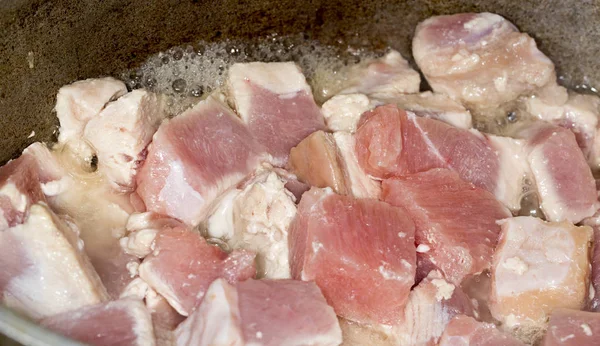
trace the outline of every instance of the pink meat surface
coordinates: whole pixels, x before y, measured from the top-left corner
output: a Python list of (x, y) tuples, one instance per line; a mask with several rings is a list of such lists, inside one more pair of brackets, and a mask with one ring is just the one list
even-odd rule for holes
[(46, 318), (41, 321), (42, 325), (56, 332), (89, 345), (100, 346), (110, 345), (115, 346), (154, 346), (155, 342), (151, 318), (143, 302), (135, 300), (125, 299), (85, 307)]
[(159, 231), (153, 245), (153, 252), (145, 258), (139, 268), (139, 275), (145, 281), (157, 292), (161, 295), (182, 315), (188, 316), (202, 299), (209, 285), (217, 278), (223, 278), (229, 282), (233, 283), (253, 277), (256, 273), (254, 261), (255, 254), (245, 250), (236, 250), (229, 254), (217, 247), (209, 244), (199, 233), (193, 231), (188, 228), (179, 226), (179, 227), (165, 227)]
[(587, 312), (569, 309), (555, 309), (550, 317), (548, 328), (542, 346), (556, 346), (554, 345), (569, 346), (596, 345), (598, 342), (598, 335), (600, 335), (600, 314), (591, 312)]
[(342, 340), (340, 328), (333, 309), (328, 305), (318, 287), (312, 282), (307, 282), (288, 280), (248, 280), (233, 286), (222, 280), (216, 280), (210, 287), (205, 298), (197, 310), (177, 328), (176, 332), (178, 345), (188, 346), (221, 345), (294, 346), (311, 345), (330, 346), (339, 345)]
[(497, 183), (500, 165), (497, 155), (485, 139), (470, 131), (457, 128), (437, 120), (418, 117), (413, 113), (403, 111), (392, 105), (385, 105), (363, 114), (356, 135), (356, 150), (360, 164), (366, 172), (376, 177), (386, 178), (421, 172), (434, 168), (448, 168), (457, 172), (461, 178), (494, 193)]
[(489, 323), (479, 322), (473, 318), (463, 315), (458, 315), (449, 322), (440, 340), (439, 346), (459, 346), (457, 345), (467, 346), (525, 346), (525, 344), (519, 340), (498, 330), (495, 325)]
[(234, 64), (229, 70), (228, 83), (229, 93), (237, 111), (243, 121), (248, 127), (259, 143), (266, 147), (268, 152), (274, 157), (274, 162), (280, 166), (284, 166), (287, 161), (289, 150), (312, 132), (325, 129), (324, 119), (313, 98), (312, 92), (299, 68), (293, 63), (270, 63), (254, 62)]
[(548, 83), (555, 81), (556, 77), (553, 64), (543, 53), (538, 50), (534, 40), (526, 34), (519, 32), (515, 26), (499, 15), (488, 13), (462, 13), (458, 14), (432, 17), (420, 23), (416, 29), (412, 47), (415, 60), (434, 91), (444, 93), (457, 100), (474, 107), (492, 108), (503, 103), (532, 92)]
[(594, 178), (583, 154), (580, 150), (572, 132), (561, 127), (553, 126), (543, 126), (531, 129), (528, 135), (529, 147), (528, 161), (533, 174), (541, 201), (541, 207), (549, 221), (568, 221), (576, 223), (594, 214), (598, 208), (596, 187)]
[(203, 218), (211, 202), (229, 187), (236, 184), (259, 164), (262, 148), (254, 139), (246, 127), (235, 115), (232, 111), (214, 97), (210, 97), (191, 109), (161, 125), (148, 149), (148, 156), (137, 177), (137, 192), (145, 204), (147, 210), (171, 216), (192, 225), (198, 224)]
[(478, 273), (490, 267), (493, 253), (500, 231), (497, 221), (511, 216), (510, 212), (488, 192), (460, 179), (455, 172), (444, 169), (433, 169), (429, 171), (400, 178), (388, 179), (383, 182), (383, 200), (393, 205), (405, 208), (414, 220), (416, 227), (415, 239), (420, 265), (438, 267), (450, 281), (458, 285), (466, 275)]
[(404, 312), (399, 316), (400, 324), (391, 330), (397, 340), (396, 345), (424, 345), (431, 346), (436, 345), (446, 326), (454, 316), (461, 315), (474, 316), (476, 312), (469, 297), (458, 287), (446, 281), (439, 271), (433, 271), (411, 291)]
[(403, 209), (394, 207), (382, 202), (370, 199), (355, 199), (350, 197), (337, 195), (325, 190), (314, 188), (304, 194), (298, 208), (298, 213), (289, 230), (290, 254), (290, 262), (293, 278), (308, 281), (315, 281), (338, 315), (355, 322), (394, 324), (404, 307), (410, 288), (414, 283), (415, 268), (414, 225), (409, 216)]

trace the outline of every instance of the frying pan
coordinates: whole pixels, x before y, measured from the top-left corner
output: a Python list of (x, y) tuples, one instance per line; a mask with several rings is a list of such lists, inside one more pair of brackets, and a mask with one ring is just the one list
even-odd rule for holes
[[(600, 0), (555, 0), (533, 1), (513, 0), (409, 0), (405, 1), (375, 0), (212, 0), (53, 0), (0, 0), (0, 153), (0, 163), (16, 157), (25, 147), (35, 141), (52, 141), (57, 124), (53, 110), (56, 93), (59, 87), (79, 79), (111, 75), (120, 76), (122, 72), (140, 65), (150, 56), (174, 46), (227, 39), (247, 39), (270, 34), (293, 34), (304, 33), (306, 37), (328, 45), (348, 43), (374, 49), (390, 46), (410, 59), (410, 43), (416, 24), (429, 16), (462, 12), (493, 12), (504, 16), (535, 38), (539, 46), (555, 63), (563, 85), (574, 88), (600, 87), (600, 68), (597, 58), (600, 54)], [(0, 306), (0, 331), (25, 345), (72, 345), (76, 344), (44, 330)]]

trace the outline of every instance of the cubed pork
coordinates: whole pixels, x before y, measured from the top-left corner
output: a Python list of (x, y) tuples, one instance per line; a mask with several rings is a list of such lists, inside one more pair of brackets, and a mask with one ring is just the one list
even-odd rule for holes
[(534, 217), (515, 217), (500, 221), (502, 232), (494, 256), (492, 271), (492, 288), (490, 306), (493, 316), (504, 324), (506, 329), (514, 330), (520, 337), (535, 339), (539, 337), (539, 331), (545, 329), (545, 323), (550, 313), (557, 308), (582, 309), (585, 305), (589, 281), (590, 267), (589, 259), (592, 230), (587, 226), (577, 227), (567, 222), (557, 223), (550, 223)]
[(90, 79), (79, 81), (62, 87), (58, 92), (55, 110), (60, 123), (60, 128), (59, 141), (63, 143), (72, 139), (79, 140), (88, 121), (99, 114), (108, 102), (119, 97), (127, 92), (126, 86), (123, 82), (107, 76), (106, 78)]
[(218, 204), (209, 218), (206, 227), (209, 236), (222, 239), (231, 249), (245, 249), (257, 253), (256, 261), (257, 277), (262, 278), (281, 279), (290, 278), (290, 273), (288, 243), (288, 229), (296, 214), (295, 198), (285, 187), (285, 182), (276, 172), (267, 170), (257, 174), (238, 189), (226, 193)]
[[(254, 139), (246, 126), (215, 96), (211, 96), (194, 107), (161, 125), (148, 149), (148, 156), (136, 178), (138, 186), (136, 191), (145, 204), (147, 210), (173, 217), (192, 225), (197, 225), (206, 215), (208, 206), (221, 193), (231, 186), (236, 184), (256, 168), (259, 163), (263, 149)], [(277, 133), (275, 137), (279, 137), (284, 131)]]
[(460, 179), (455, 172), (444, 169), (433, 169), (426, 172), (415, 174), (400, 178), (388, 179), (383, 182), (383, 200), (393, 205), (405, 208), (414, 220), (416, 227), (415, 241), (419, 259), (419, 266), (438, 268), (450, 282), (459, 285), (465, 276), (481, 272), (491, 266), (493, 250), (497, 244), (500, 228), (495, 222), (511, 216), (510, 212), (488, 192)]
[(542, 344), (544, 346), (571, 346), (594, 345), (598, 343), (598, 335), (600, 335), (600, 314), (596, 313), (580, 311), (571, 309), (555, 309), (550, 316), (549, 325)]
[(143, 302), (130, 299), (124, 299), (85, 307), (46, 318), (41, 321), (42, 325), (56, 332), (88, 345), (99, 346), (111, 345), (118, 346), (155, 346), (155, 339), (150, 315)]
[(153, 289), (165, 298), (181, 315), (188, 316), (203, 298), (210, 283), (216, 279), (221, 277), (232, 283), (255, 276), (255, 267), (254, 262), (255, 254), (246, 250), (236, 250), (228, 254), (216, 246), (211, 245), (198, 233), (184, 226), (166, 226), (159, 231), (151, 247), (154, 251), (147, 256), (139, 267), (139, 276)]
[(439, 346), (525, 346), (524, 343), (510, 335), (499, 331), (494, 324), (489, 323), (479, 322), (471, 317), (463, 315), (458, 315), (449, 322), (440, 340)]
[(338, 315), (350, 320), (363, 323), (386, 324), (395, 324), (407, 300), (410, 287), (414, 284), (415, 268), (414, 225), (408, 214), (401, 209), (373, 199), (356, 199), (331, 193), (331, 189), (321, 189), (313, 188), (303, 196), (298, 208), (298, 213), (289, 230), (290, 252), (290, 261), (293, 278), (308, 281), (315, 281)]
[(433, 168), (448, 168), (456, 171), (461, 178), (489, 191), (494, 192), (498, 181), (500, 162), (495, 152), (482, 136), (470, 131), (454, 127), (437, 120), (419, 117), (411, 112), (406, 112), (393, 105), (385, 105), (377, 108), (363, 115), (356, 134), (356, 149), (359, 162), (365, 171), (374, 177), (385, 178), (426, 171)]
[(337, 346), (342, 342), (341, 332), (335, 313), (327, 304), (320, 290), (314, 283), (288, 280), (248, 280), (233, 286), (219, 278), (211, 284), (203, 301), (197, 310), (176, 329), (177, 346), (231, 345), (236, 346), (250, 345), (263, 346), (302, 346), (306, 345)]
[(78, 236), (77, 227), (72, 223), (61, 219), (43, 203), (37, 203), (30, 206), (28, 215), (21, 223), (0, 232), (0, 268), (0, 296), (3, 304), (35, 319), (49, 316), (107, 300), (109, 297), (97, 274), (83, 251), (84, 244)]
[(373, 98), (393, 98), (399, 95), (419, 92), (421, 82), (419, 73), (411, 68), (408, 63), (399, 52), (393, 50), (380, 58), (371, 60), (364, 64), (360, 64), (352, 67), (347, 73), (347, 79), (343, 84), (343, 88), (339, 94), (353, 94), (357, 93), (364, 94)]
[(528, 139), (528, 161), (531, 168), (541, 202), (541, 207), (548, 220), (557, 222), (564, 220), (575, 223), (593, 215), (599, 206), (594, 178), (584, 156), (578, 147), (575, 137), (572, 132), (562, 127), (541, 125), (531, 127), (522, 134)]
[(556, 80), (556, 76), (553, 63), (538, 49), (535, 42), (529, 35), (519, 32), (517, 28), (503, 17), (490, 13), (462, 13), (458, 14), (431, 17), (419, 24), (416, 29), (412, 45), (414, 58), (433, 90), (447, 95), (474, 108), (492, 108), (521, 96), (529, 94), (541, 87)]
[(238, 114), (260, 144), (266, 147), (268, 153), (273, 156), (275, 165), (284, 166), (287, 161), (290, 149), (311, 133), (318, 130), (324, 129), (324, 120), (319, 108), (314, 101), (311, 90), (298, 66), (291, 62), (281, 63), (271, 63), (254, 62), (250, 63), (237, 63), (230, 67), (227, 84), (229, 94)]
[(82, 136), (94, 147), (98, 162), (98, 171), (105, 175), (109, 183), (121, 190), (132, 190), (135, 186), (134, 177), (145, 156), (145, 151), (160, 123), (165, 116), (158, 96), (144, 90), (135, 90), (110, 103), (96, 116), (89, 120)]
[(342, 346), (362, 346), (366, 345), (389, 346), (396, 346), (396, 342), (395, 337), (391, 334), (392, 328), (386, 325), (366, 325), (358, 323), (341, 318), (339, 318), (339, 323), (342, 333), (342, 337), (343, 341)]
[(469, 297), (458, 287), (447, 281), (439, 271), (433, 271), (411, 291), (404, 311), (400, 318), (400, 323), (392, 332), (397, 341), (395, 345), (436, 345), (447, 325), (454, 316), (461, 315), (473, 316), (476, 312)]

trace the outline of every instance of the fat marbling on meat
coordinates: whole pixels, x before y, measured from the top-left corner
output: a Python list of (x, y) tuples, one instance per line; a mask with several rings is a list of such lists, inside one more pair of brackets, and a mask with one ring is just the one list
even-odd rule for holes
[(43, 201), (31, 205), (27, 216), (22, 222), (0, 232), (0, 248), (1, 256), (0, 288), (2, 303), (30, 317), (37, 319), (105, 301), (110, 297), (83, 250), (84, 245), (79, 236), (77, 227), (71, 222), (60, 218), (50, 210)]
[(532, 342), (539, 338), (548, 317), (553, 310), (560, 308), (583, 309), (585, 305), (588, 291), (590, 268), (590, 244), (592, 237), (592, 229), (587, 226), (578, 227), (567, 222), (553, 223), (532, 217), (514, 217), (500, 221), (502, 232), (494, 256), (492, 271), (492, 289), (490, 303), (490, 309), (494, 317), (503, 323), (505, 329), (511, 330), (527, 341)]
[(417, 25), (412, 45), (414, 58), (432, 88), (436, 92), (443, 93), (473, 108), (479, 109), (493, 108), (522, 96), (530, 94), (549, 83), (554, 83), (556, 79), (553, 63), (538, 49), (535, 42), (529, 35), (519, 32), (515, 26), (499, 15), (488, 13), (462, 13), (432, 17)]
[(320, 110), (314, 101), (311, 89), (298, 66), (291, 62), (281, 63), (270, 63), (254, 62), (252, 63), (237, 63), (230, 67), (227, 83), (228, 92), (238, 114), (258, 142), (266, 148), (268, 153), (273, 156), (274, 162), (277, 166), (285, 166), (290, 149), (311, 133), (315, 131), (325, 129), (324, 120)]
[(46, 318), (40, 322), (43, 326), (77, 341), (90, 345), (97, 346), (111, 345), (118, 346), (155, 346), (155, 338), (150, 315), (143, 302), (130, 299), (123, 299), (84, 307)]
[(562, 309), (555, 309), (550, 316), (549, 325), (542, 344), (544, 346), (570, 346), (593, 345), (597, 343), (600, 332), (600, 314), (591, 312), (586, 312), (577, 310), (560, 308)]
[(415, 240), (419, 259), (417, 273), (421, 277), (426, 276), (431, 268), (438, 268), (451, 283), (458, 285), (468, 275), (482, 272), (491, 266), (492, 256), (500, 231), (497, 221), (511, 216), (510, 212), (488, 192), (460, 179), (455, 172), (444, 169), (433, 169), (426, 172), (384, 180), (382, 199), (391, 204), (406, 209), (416, 225)]
[(177, 346), (231, 345), (236, 346), (250, 345), (263, 346), (301, 346), (305, 345), (338, 346), (342, 341), (341, 331), (333, 309), (328, 305), (319, 289), (314, 283), (290, 280), (249, 280), (233, 285), (228, 284), (225, 280), (219, 279), (214, 281), (208, 289), (206, 296), (197, 310), (176, 329)]
[(338, 315), (350, 320), (363, 323), (372, 323), (395, 324), (406, 303), (410, 289), (414, 283), (416, 254), (414, 244), (414, 225), (408, 214), (400, 208), (372, 199), (357, 199), (332, 193), (330, 189), (314, 188), (304, 194), (298, 208), (298, 213), (289, 230), (290, 252), (290, 261), (293, 278), (308, 281), (315, 281)]
[(205, 218), (211, 203), (225, 190), (238, 183), (258, 166), (264, 153), (264, 149), (254, 138), (248, 129), (229, 108), (213, 95), (192, 108), (161, 125), (148, 149), (148, 156), (136, 178), (138, 186), (136, 191), (145, 204), (147, 210), (176, 218), (194, 227)]

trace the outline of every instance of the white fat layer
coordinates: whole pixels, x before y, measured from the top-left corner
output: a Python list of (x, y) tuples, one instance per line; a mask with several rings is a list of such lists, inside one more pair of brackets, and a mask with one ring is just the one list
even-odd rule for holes
[(376, 103), (372, 103), (366, 95), (360, 94), (347, 94), (343, 95), (337, 95), (328, 100), (322, 106), (322, 112), (329, 130), (335, 131), (344, 131), (354, 133), (356, 129), (361, 116), (365, 112), (372, 109), (376, 106)]
[(520, 209), (521, 205), (521, 199), (524, 192), (523, 190), (526, 180), (531, 177), (531, 170), (527, 161), (524, 141), (511, 138), (491, 135), (486, 135), (487, 140), (495, 151), (500, 161), (500, 169), (494, 196), (512, 211), (516, 211)]
[(236, 189), (231, 189), (223, 195), (219, 201), (210, 213), (206, 223), (207, 230), (210, 237), (226, 239), (230, 239), (234, 237), (235, 230), (234, 227), (234, 217), (233, 212), (234, 206), (234, 202), (240, 194), (240, 190)]
[(189, 185), (185, 176), (183, 165), (180, 161), (171, 161), (169, 164), (169, 173), (165, 181), (165, 183), (158, 196), (158, 199), (165, 204), (166, 208), (171, 212), (170, 214), (180, 219), (196, 224), (200, 221), (199, 210), (203, 208), (205, 200), (201, 194)]
[(11, 182), (4, 184), (0, 189), (0, 195), (7, 197), (10, 201), (13, 208), (19, 212), (24, 213), (26, 209), (29, 202), (29, 199), (27, 195), (19, 190), (15, 184)]
[(368, 176), (360, 166), (354, 149), (355, 147), (355, 139), (349, 132), (334, 132), (333, 137), (344, 165), (347, 184), (352, 195), (357, 198), (379, 198), (381, 192), (381, 188), (379, 183)]
[(49, 316), (84, 306), (98, 303), (109, 299), (106, 291), (85, 255), (77, 247), (77, 234), (65, 223), (60, 220), (43, 204), (33, 204), (30, 209), (29, 217), (25, 223), (0, 232), (0, 243), (10, 244), (16, 242), (23, 252), (25, 257), (20, 259), (24, 270), (17, 275), (11, 278), (4, 290), (3, 301), (6, 305), (31, 317), (38, 318)]

